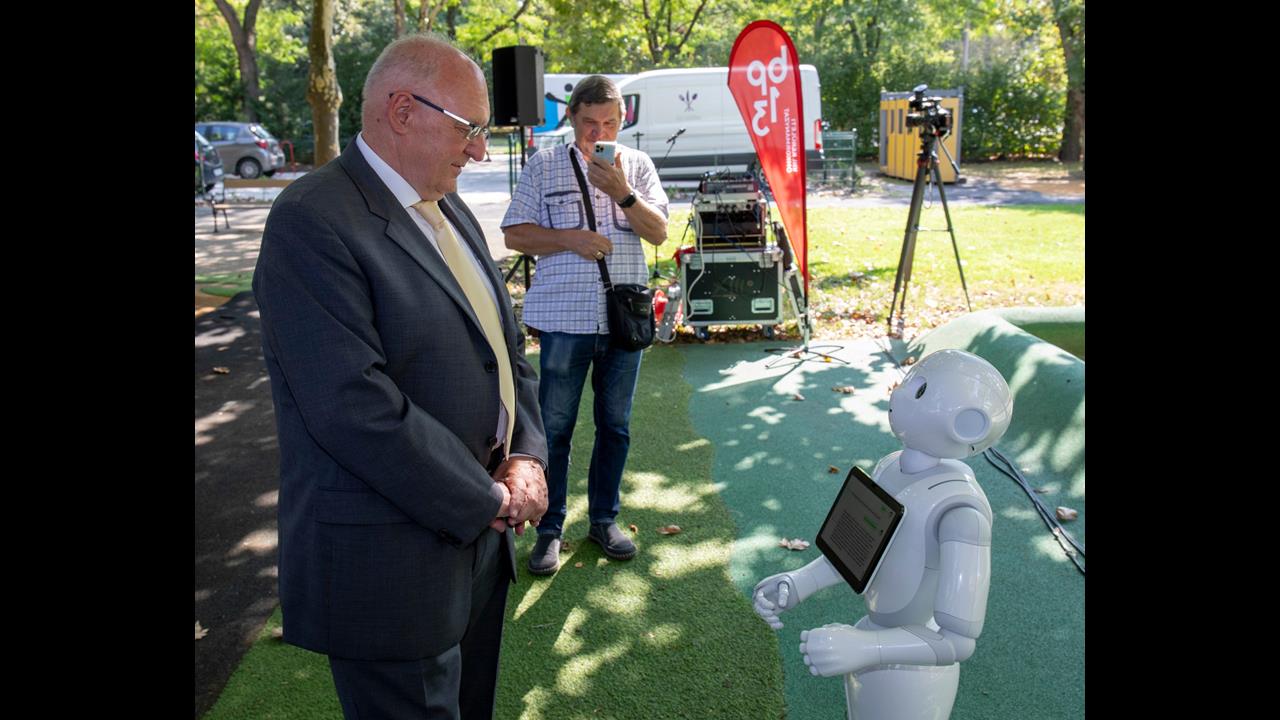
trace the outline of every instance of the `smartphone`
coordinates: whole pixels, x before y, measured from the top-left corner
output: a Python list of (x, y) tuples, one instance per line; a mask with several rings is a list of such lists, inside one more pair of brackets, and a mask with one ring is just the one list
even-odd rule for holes
[(602, 160), (611, 165), (614, 164), (614, 160), (616, 151), (616, 142), (608, 141), (597, 141), (594, 147), (594, 157)]

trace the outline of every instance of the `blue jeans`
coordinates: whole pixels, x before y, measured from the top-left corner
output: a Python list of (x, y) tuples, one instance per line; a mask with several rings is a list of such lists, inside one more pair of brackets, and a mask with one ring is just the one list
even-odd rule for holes
[(612, 347), (608, 334), (579, 334), (543, 332), (541, 336), (539, 400), (548, 443), (548, 508), (538, 527), (538, 534), (561, 535), (567, 511), (567, 486), (571, 444), (587, 369), (592, 368), (595, 436), (588, 474), (589, 519), (591, 523), (613, 522), (620, 510), (620, 484), (630, 445), (629, 420), (643, 351), (625, 351)]

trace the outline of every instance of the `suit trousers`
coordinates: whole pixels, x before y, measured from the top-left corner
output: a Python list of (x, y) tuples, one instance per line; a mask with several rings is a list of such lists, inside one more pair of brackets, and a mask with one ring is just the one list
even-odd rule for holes
[(411, 661), (368, 661), (329, 657), (330, 666), (345, 720), (489, 720), (493, 716), (505, 606), (509, 582), (504, 536), (487, 528), (475, 544), (471, 611), (467, 631), (459, 643), (437, 656)]

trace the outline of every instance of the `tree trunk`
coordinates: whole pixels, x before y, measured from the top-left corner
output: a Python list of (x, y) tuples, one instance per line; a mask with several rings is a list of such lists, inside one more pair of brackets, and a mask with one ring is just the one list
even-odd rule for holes
[[(428, 32), (432, 30), (441, 10), (445, 8), (447, 0), (423, 0), (419, 6), (418, 25), (418, 32)], [(455, 8), (450, 8), (451, 13)]]
[(1084, 88), (1068, 88), (1063, 138), (1058, 157), (1062, 162), (1071, 162), (1080, 161), (1084, 153), (1085, 117), (1085, 95)]
[(336, 75), (336, 66), (332, 50), (332, 41), (335, 0), (313, 0), (313, 11), (309, 47), (310, 69), (307, 96), (312, 111), (315, 145), (314, 167), (319, 167), (339, 155), (338, 111), (342, 101), (342, 94)]
[(405, 0), (394, 0), (395, 18), (395, 38), (398, 39), (405, 35), (406, 16), (405, 13)]
[(448, 30), (447, 35), (450, 39), (456, 41), (457, 37), (457, 28), (459, 17), (459, 9), (457, 5), (450, 5), (446, 12), (446, 25)]
[(246, 121), (257, 122), (256, 104), (260, 94), (258, 66), (256, 60), (256, 17), (262, 0), (249, 0), (245, 10), (245, 16), (242, 24), (227, 0), (215, 0), (216, 5), (227, 23), (237, 54), (243, 94), (243, 111)]
[(1053, 9), (1063, 51), (1068, 84), (1064, 122), (1063, 136), (1058, 157), (1062, 162), (1073, 162), (1082, 160), (1084, 152), (1085, 118), (1084, 35), (1084, 5), (1083, 0), (1078, 4), (1060, 0), (1054, 2)]

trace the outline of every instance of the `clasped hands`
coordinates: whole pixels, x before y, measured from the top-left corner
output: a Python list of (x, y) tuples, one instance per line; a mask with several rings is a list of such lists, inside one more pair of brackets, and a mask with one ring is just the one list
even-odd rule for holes
[(531, 457), (513, 456), (503, 461), (493, 472), (492, 476), (502, 489), (505, 500), (489, 527), (498, 532), (504, 532), (508, 527), (514, 528), (517, 535), (522, 535), (525, 530), (525, 522), (537, 527), (548, 506), (547, 486), (542, 466)]

